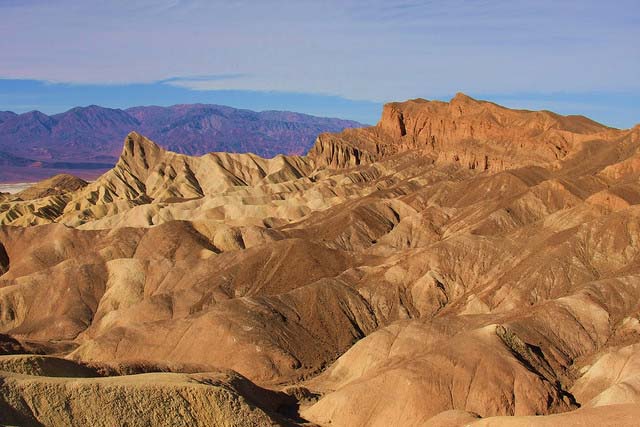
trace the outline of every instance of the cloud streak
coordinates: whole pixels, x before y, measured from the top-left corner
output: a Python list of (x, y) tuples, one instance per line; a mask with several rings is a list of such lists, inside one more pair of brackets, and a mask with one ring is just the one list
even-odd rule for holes
[(159, 82), (198, 91), (223, 90), (268, 91), (316, 93), (377, 102), (416, 97), (436, 98), (461, 90), (473, 93), (640, 92), (640, 26), (640, 4), (636, 1), (552, 0), (405, 1), (313, 0), (213, 1), (193, 0), (135, 1), (60, 0), (56, 2), (4, 0), (0, 5), (0, 77), (86, 84), (122, 84)]
[(236, 74), (205, 75), (195, 76), (180, 76), (172, 77), (158, 81), (157, 83), (177, 85), (180, 86), (192, 84), (198, 82), (210, 82), (231, 80), (245, 78), (249, 77), (248, 75), (236, 73)]

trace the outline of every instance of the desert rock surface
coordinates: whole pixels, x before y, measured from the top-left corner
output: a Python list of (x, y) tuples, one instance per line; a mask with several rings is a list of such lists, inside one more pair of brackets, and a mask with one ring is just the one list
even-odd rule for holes
[(464, 426), (636, 425), (640, 412), (640, 127), (618, 131), (582, 117), (509, 109), (459, 94), (449, 102), (414, 100), (386, 105), (377, 126), (320, 135), (308, 155), (263, 158), (250, 154), (210, 153), (197, 158), (165, 150), (137, 132), (129, 133), (116, 166), (90, 184), (64, 175), (16, 194), (0, 195), (0, 350), (0, 422), (30, 425), (106, 425), (125, 416), (144, 426), (165, 418), (175, 425)]

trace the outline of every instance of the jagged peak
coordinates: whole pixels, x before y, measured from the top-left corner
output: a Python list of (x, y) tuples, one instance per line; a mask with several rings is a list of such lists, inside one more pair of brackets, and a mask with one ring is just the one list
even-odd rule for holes
[(130, 166), (134, 166), (135, 165), (143, 167), (145, 169), (149, 169), (164, 152), (165, 154), (165, 150), (149, 139), (135, 131), (131, 131), (125, 139), (122, 153), (120, 157), (120, 161), (125, 163)]
[(479, 101), (461, 92), (457, 92), (454, 97), (450, 100), (450, 103), (475, 103), (479, 102)]
[(143, 135), (135, 131), (130, 131), (125, 140), (125, 152), (127, 149), (132, 150), (136, 147), (149, 148), (153, 150), (163, 150), (159, 145), (154, 142)]

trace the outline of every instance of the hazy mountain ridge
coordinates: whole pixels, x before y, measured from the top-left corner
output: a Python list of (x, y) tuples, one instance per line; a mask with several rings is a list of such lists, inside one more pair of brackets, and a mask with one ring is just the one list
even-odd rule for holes
[(6, 166), (10, 168), (0, 172), (0, 180), (26, 181), (40, 178), (48, 172), (41, 169), (51, 169), (50, 174), (69, 172), (93, 178), (96, 170), (104, 171), (116, 162), (121, 148), (121, 141), (131, 131), (138, 131), (152, 138), (164, 147), (183, 154), (200, 155), (213, 151), (242, 152), (252, 152), (265, 157), (271, 157), (278, 154), (304, 154), (312, 145), (318, 133), (327, 131), (336, 132), (348, 127), (356, 127), (362, 124), (346, 120), (318, 117), (297, 113), (272, 111), (256, 112), (215, 105), (190, 104), (167, 107), (135, 107), (124, 110), (107, 108), (97, 106), (77, 107), (66, 112), (49, 116), (37, 111), (19, 114), (8, 112), (0, 113), (0, 153), (4, 154)]

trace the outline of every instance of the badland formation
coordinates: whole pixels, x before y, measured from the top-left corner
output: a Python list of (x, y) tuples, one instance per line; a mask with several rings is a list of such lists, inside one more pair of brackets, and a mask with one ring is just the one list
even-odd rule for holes
[(116, 165), (91, 183), (69, 175), (57, 176), (19, 193), (0, 195), (0, 358), (0, 422), (7, 424), (93, 426), (131, 425), (318, 426), (523, 426), (634, 425), (640, 415), (640, 128), (612, 129), (581, 116), (563, 116), (545, 111), (513, 110), (458, 94), (449, 102), (417, 100), (387, 104), (377, 126), (320, 134), (307, 156), (281, 155), (266, 159), (253, 154), (211, 153), (196, 157), (165, 150), (140, 133), (129, 132)]

